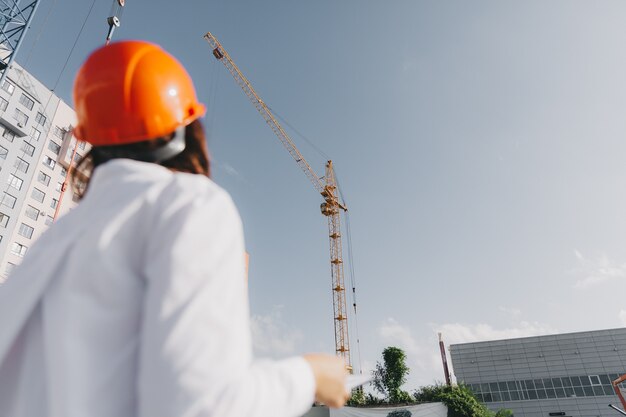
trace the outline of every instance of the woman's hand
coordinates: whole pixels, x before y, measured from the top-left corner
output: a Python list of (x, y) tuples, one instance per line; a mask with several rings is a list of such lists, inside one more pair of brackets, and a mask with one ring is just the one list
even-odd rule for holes
[(324, 354), (308, 354), (303, 356), (309, 364), (314, 374), (316, 385), (316, 391), (315, 396), (316, 400), (333, 408), (338, 408), (343, 406), (349, 398), (350, 394), (345, 387), (347, 372), (345, 364), (342, 359), (332, 355)]

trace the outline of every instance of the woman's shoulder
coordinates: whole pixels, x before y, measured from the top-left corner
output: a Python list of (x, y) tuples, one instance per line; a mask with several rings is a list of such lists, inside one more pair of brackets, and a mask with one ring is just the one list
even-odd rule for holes
[(171, 179), (170, 184), (173, 192), (184, 194), (189, 194), (201, 199), (208, 198), (223, 197), (229, 197), (228, 193), (211, 179), (203, 175), (177, 172), (175, 172)]
[(159, 198), (162, 204), (165, 204), (173, 208), (176, 207), (182, 209), (199, 206), (205, 208), (209, 206), (218, 207), (236, 212), (235, 206), (229, 193), (209, 178), (202, 175), (176, 172), (171, 177)]
[[(231, 236), (242, 235), (243, 227), (239, 213), (232, 199), (228, 193), (209, 178), (197, 174), (175, 173), (163, 188), (156, 188), (157, 192), (148, 198), (152, 202), (144, 217), (145, 223), (150, 229), (152, 234), (161, 234), (173, 242), (179, 238), (184, 239), (196, 239), (209, 233), (213, 235)], [(161, 242), (160, 238), (155, 240)]]

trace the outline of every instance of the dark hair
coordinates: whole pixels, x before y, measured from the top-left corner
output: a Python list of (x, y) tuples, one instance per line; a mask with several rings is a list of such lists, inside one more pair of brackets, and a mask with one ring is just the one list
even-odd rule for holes
[[(87, 190), (91, 174), (99, 166), (113, 159), (124, 158), (141, 160), (136, 156), (155, 150), (168, 142), (172, 138), (161, 138), (124, 145), (118, 145), (102, 147), (94, 147), (82, 157), (71, 174), (73, 186), (81, 199)], [(210, 178), (210, 163), (203, 125), (199, 120), (195, 120), (185, 128), (185, 149), (177, 155), (158, 164), (174, 171), (203, 175)]]

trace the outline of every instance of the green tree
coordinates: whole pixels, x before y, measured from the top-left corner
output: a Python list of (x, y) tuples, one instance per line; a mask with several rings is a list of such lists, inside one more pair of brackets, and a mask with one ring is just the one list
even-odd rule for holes
[(367, 393), (365, 397), (365, 405), (370, 406), (374, 406), (383, 404), (384, 402), (383, 400), (375, 396), (371, 393)]
[(449, 408), (449, 416), (454, 417), (509, 417), (513, 414), (510, 410), (500, 409), (496, 415), (488, 409), (481, 403), (477, 399), (471, 390), (463, 384), (453, 386), (443, 385), (434, 385), (422, 387), (414, 393), (415, 401), (419, 403), (430, 402), (442, 402)]
[(362, 387), (358, 387), (352, 391), (351, 396), (347, 402), (348, 407), (349, 406), (362, 406), (366, 404), (367, 402), (367, 398)]
[(406, 364), (406, 354), (402, 349), (395, 347), (386, 347), (382, 354), (383, 358), (383, 362), (377, 362), (375, 371), (373, 373), (373, 382), (375, 389), (385, 396), (386, 400), (391, 404), (395, 404), (408, 402), (412, 399), (407, 392), (401, 390), (401, 386), (406, 382), (406, 378), (410, 370)]

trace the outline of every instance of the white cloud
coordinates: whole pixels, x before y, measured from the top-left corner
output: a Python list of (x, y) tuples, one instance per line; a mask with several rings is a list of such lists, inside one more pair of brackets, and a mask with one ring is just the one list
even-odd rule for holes
[(263, 315), (256, 314), (251, 317), (251, 327), (254, 350), (257, 355), (262, 356), (280, 357), (292, 354), (296, 352), (297, 345), (302, 341), (303, 335), (300, 330), (290, 328), (285, 322), (282, 315), (282, 306), (275, 306), (270, 313)]
[(574, 289), (586, 289), (597, 286), (612, 280), (626, 278), (626, 263), (619, 264), (610, 259), (606, 254), (602, 254), (593, 259), (586, 258), (577, 250), (574, 251), (578, 263), (573, 272), (577, 275), (582, 276), (574, 285)]
[(410, 328), (408, 326), (402, 325), (392, 318), (388, 318), (378, 329), (378, 333), (384, 343), (402, 348), (404, 350), (409, 353), (419, 353), (421, 349), (413, 336), (412, 336)]
[(534, 336), (557, 333), (557, 330), (549, 325), (536, 322), (521, 321), (515, 326), (503, 329), (495, 329), (491, 325), (483, 323), (473, 324), (450, 323), (439, 325), (430, 325), (435, 332), (442, 332), (446, 345), (452, 344), (505, 339)]
[[(446, 348), (451, 344), (503, 339), (533, 336), (558, 333), (557, 329), (543, 323), (523, 321), (517, 321), (511, 326), (502, 329), (498, 329), (487, 323), (467, 324), (457, 323), (429, 324), (428, 336), (421, 339), (416, 338), (408, 325), (403, 324), (392, 318), (389, 318), (378, 327), (378, 335), (383, 346), (396, 346), (402, 348), (407, 354), (407, 364), (411, 370), (405, 389), (413, 389), (420, 386), (444, 381), (444, 376), (438, 342), (438, 333), (441, 331)], [(522, 314), (517, 310), (512, 309), (501, 308), (514, 315)], [(448, 353), (448, 364), (452, 373), (452, 364)], [(626, 320), (626, 311), (624, 311), (624, 320)]]
[[(430, 376), (434, 374), (433, 369), (433, 355), (436, 360), (437, 351), (432, 351), (432, 344), (427, 342), (417, 340), (413, 335), (409, 326), (399, 323), (395, 318), (389, 318), (377, 328), (380, 339), (384, 347), (391, 346), (399, 347), (407, 353), (407, 364), (411, 370), (407, 382), (403, 388), (413, 389), (420, 385), (433, 383), (434, 379), (431, 380)], [(369, 364), (372, 370), (375, 368), (375, 364)], [(381, 362), (381, 357), (376, 359)]]

